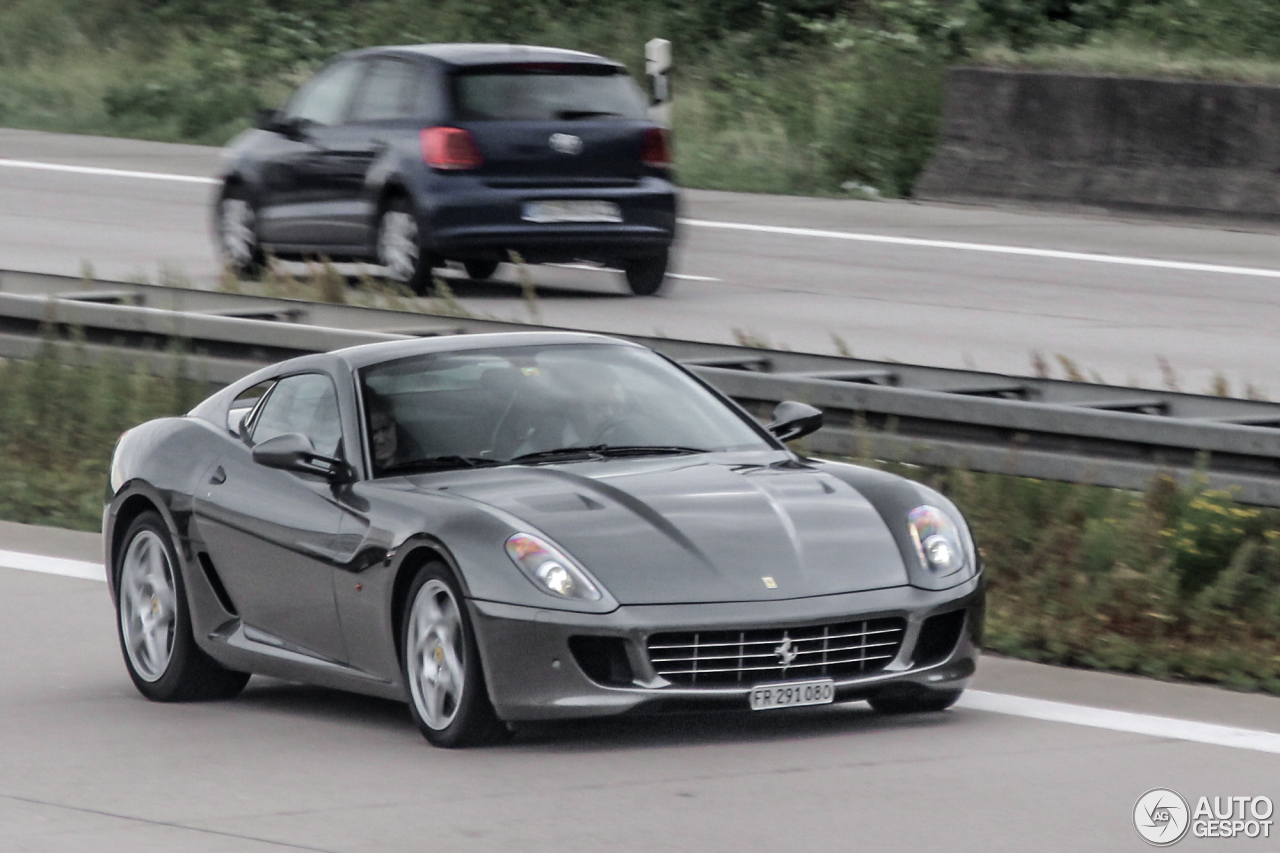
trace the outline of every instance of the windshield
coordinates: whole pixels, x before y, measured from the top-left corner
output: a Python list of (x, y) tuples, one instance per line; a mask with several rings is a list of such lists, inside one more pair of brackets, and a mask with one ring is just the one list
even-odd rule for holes
[(643, 95), (629, 76), (612, 67), (532, 64), (525, 66), (504, 66), (457, 74), (454, 78), (455, 101), (459, 120), (512, 120), (543, 121), (585, 119), (645, 119), (646, 111)]
[(376, 476), (434, 467), (467, 467), (507, 463), (557, 461), (557, 452), (589, 447), (591, 452), (691, 452), (770, 448), (761, 433), (694, 380), (650, 350), (606, 344), (534, 346), (430, 354), (373, 366), (361, 371), (369, 449)]

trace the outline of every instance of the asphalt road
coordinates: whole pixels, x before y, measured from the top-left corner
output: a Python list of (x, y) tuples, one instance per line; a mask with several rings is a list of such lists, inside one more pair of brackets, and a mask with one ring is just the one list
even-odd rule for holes
[[(682, 275), (660, 299), (626, 299), (617, 274), (560, 268), (537, 269), (542, 321), (565, 326), (720, 341), (733, 341), (734, 330), (796, 349), (832, 353), (836, 334), (858, 356), (1018, 373), (1031, 370), (1031, 353), (1062, 354), (1111, 382), (1162, 385), (1161, 358), (1167, 360), (1183, 390), (1204, 391), (1219, 370), (1238, 392), (1248, 383), (1273, 397), (1280, 395), (1280, 277), (1280, 236), (1262, 231), (977, 207), (812, 199), (691, 191), (685, 194), (684, 216), (702, 224), (686, 224), (675, 270)], [(78, 275), (86, 263), (104, 277), (186, 278), (207, 286), (217, 272), (208, 230), (208, 209), (218, 157), (214, 148), (0, 130), (0, 267)], [(508, 283), (457, 284), (468, 308), (503, 318), (527, 316), (518, 291)], [(32, 162), (146, 173), (156, 177), (31, 168)], [(1110, 263), (1069, 254), (1104, 255)], [(498, 275), (514, 281), (509, 266)]]
[[(97, 536), (0, 523), (0, 751), (0, 849), (8, 853), (110, 853), (154, 849), (191, 853), (275, 851), (494, 851), (743, 853), (747, 851), (1137, 851), (1146, 849), (1130, 816), (1137, 798), (1153, 787), (1172, 787), (1194, 804), (1199, 796), (1280, 796), (1280, 738), (1254, 734), (1254, 748), (1233, 748), (1135, 732), (1030, 719), (1017, 708), (1036, 698), (1095, 708), (1094, 715), (1151, 721), (1153, 715), (1280, 733), (1280, 699), (985, 658), (975, 686), (1011, 713), (964, 708), (913, 718), (879, 718), (860, 703), (793, 712), (603, 721), (538, 727), (502, 747), (456, 752), (431, 749), (410, 724), (404, 705), (258, 678), (236, 701), (164, 706), (141, 699), (124, 674), (105, 586), (100, 582), (11, 569), (15, 552), (100, 562)], [(1179, 850), (1275, 850), (1275, 826), (1271, 840), (1185, 838)]]

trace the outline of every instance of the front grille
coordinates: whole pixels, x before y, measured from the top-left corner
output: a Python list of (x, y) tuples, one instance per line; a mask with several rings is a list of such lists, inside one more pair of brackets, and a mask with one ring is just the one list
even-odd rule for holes
[(906, 621), (899, 616), (826, 625), (729, 631), (674, 632), (651, 635), (648, 642), (649, 659), (657, 673), (675, 684), (691, 686), (717, 686), (819, 677), (844, 678), (874, 673), (882, 669), (897, 655), (905, 633)]

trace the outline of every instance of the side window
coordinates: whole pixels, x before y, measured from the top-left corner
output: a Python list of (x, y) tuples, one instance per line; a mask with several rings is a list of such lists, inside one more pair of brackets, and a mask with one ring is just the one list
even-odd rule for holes
[(309, 437), (318, 455), (337, 456), (341, 436), (340, 420), (336, 393), (330, 378), (321, 374), (302, 374), (281, 379), (272, 390), (254, 424), (252, 437), (255, 444), (283, 434), (298, 433)]
[(342, 121), (363, 64), (356, 61), (344, 61), (326, 68), (305, 84), (292, 98), (284, 111), (286, 118), (322, 125), (333, 125)]
[(269, 391), (275, 380), (270, 380), (251, 387), (241, 392), (230, 405), (227, 417), (227, 427), (232, 435), (239, 436), (242, 423), (252, 412), (262, 398)]
[(415, 85), (420, 75), (420, 69), (408, 62), (394, 59), (378, 59), (370, 62), (348, 118), (349, 122), (367, 122), (407, 118), (412, 114)]

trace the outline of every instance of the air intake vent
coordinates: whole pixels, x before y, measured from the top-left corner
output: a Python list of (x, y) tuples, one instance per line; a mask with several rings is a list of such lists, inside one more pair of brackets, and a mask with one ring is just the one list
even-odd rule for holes
[(198, 559), (199, 564), (206, 579), (223, 609), (233, 616), (238, 616), (238, 612), (227, 591), (216, 571), (210, 557), (204, 552), (198, 552)]

